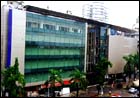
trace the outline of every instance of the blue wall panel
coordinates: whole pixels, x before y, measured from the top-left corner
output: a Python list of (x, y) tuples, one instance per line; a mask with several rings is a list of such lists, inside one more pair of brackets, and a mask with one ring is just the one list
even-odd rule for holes
[(7, 61), (6, 68), (9, 68), (11, 63), (11, 52), (12, 38), (12, 9), (9, 9), (8, 18), (8, 35), (7, 48)]

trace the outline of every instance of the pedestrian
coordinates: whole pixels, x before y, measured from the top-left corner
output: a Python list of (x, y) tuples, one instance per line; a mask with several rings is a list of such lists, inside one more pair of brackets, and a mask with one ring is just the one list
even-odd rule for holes
[(60, 92), (59, 93), (58, 91), (57, 96), (60, 97)]
[(110, 88), (109, 92), (109, 96), (111, 96), (112, 92)]
[(99, 96), (101, 88), (100, 85), (97, 85), (98, 94)]
[(126, 82), (126, 74), (123, 74), (123, 81)]
[(115, 85), (114, 80), (111, 85), (111, 88), (114, 88)]
[(135, 67), (134, 70), (134, 80), (136, 80), (137, 71), (137, 67)]

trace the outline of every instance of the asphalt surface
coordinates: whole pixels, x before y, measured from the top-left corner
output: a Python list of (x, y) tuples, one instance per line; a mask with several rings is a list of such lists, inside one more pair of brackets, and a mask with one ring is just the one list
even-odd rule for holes
[[(104, 94), (103, 92), (103, 95), (98, 95), (98, 93), (97, 89), (95, 85), (89, 87), (88, 88), (86, 91), (79, 91), (79, 97), (109, 97), (114, 96), (118, 97), (116, 96), (121, 97), (137, 97), (135, 96), (139, 97), (136, 95), (128, 92), (128, 89), (124, 88), (118, 89), (116, 87), (112, 88), (110, 85), (106, 85), (103, 90)], [(109, 94), (109, 91), (111, 91), (111, 94)], [(72, 92), (75, 93), (72, 95), (76, 94), (76, 92)]]

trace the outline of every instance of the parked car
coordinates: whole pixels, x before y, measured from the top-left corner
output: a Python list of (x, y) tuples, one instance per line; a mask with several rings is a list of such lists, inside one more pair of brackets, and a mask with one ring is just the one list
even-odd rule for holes
[(130, 88), (129, 91), (129, 93), (133, 93), (133, 94), (137, 92), (137, 89), (133, 88)]

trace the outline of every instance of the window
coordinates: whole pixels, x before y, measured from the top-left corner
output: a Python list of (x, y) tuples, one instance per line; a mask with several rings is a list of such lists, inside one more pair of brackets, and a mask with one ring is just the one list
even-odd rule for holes
[(105, 27), (101, 27), (101, 29), (99, 30), (101, 30), (100, 34), (102, 35), (100, 36), (105, 36), (106, 32), (106, 28)]
[(72, 28), (72, 32), (78, 32), (78, 29)]
[(72, 32), (79, 33), (81, 33), (81, 30), (80, 29), (72, 28)]
[(40, 26), (40, 24), (38, 23), (33, 22), (31, 25), (32, 28), (39, 28)]
[(40, 26), (40, 24), (35, 22), (27, 22), (26, 25), (28, 27), (35, 28), (39, 28)]
[(103, 40), (100, 40), (100, 44), (103, 45)]
[(59, 29), (60, 31), (69, 32), (69, 28), (65, 27), (59, 27)]
[(111, 35), (116, 35), (117, 33), (118, 32), (114, 29), (111, 29)]
[(27, 22), (26, 25), (26, 27), (31, 27), (31, 22)]
[(56, 30), (56, 26), (47, 24), (43, 24), (43, 28), (46, 29), (52, 30)]
[(39, 28), (40, 26), (40, 24), (35, 22), (27, 22), (26, 25), (28, 27), (35, 28)]

